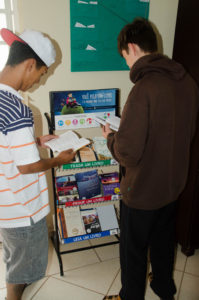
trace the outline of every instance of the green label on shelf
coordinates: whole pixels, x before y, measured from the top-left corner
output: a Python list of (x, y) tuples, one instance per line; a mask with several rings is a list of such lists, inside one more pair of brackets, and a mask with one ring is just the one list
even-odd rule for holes
[(115, 165), (118, 163), (115, 160), (111, 159), (107, 160), (95, 161), (88, 162), (72, 163), (63, 165), (63, 169), (71, 169), (82, 168), (97, 167), (109, 165)]

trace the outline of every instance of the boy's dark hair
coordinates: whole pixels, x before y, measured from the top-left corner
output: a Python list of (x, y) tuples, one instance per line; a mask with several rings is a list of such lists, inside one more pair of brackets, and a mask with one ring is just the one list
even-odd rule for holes
[(149, 21), (143, 18), (136, 18), (133, 22), (126, 25), (121, 31), (118, 36), (118, 50), (121, 56), (122, 56), (122, 50), (126, 50), (128, 54), (128, 43), (134, 43), (138, 45), (142, 51), (152, 53), (157, 51), (157, 40), (156, 35)]
[(14, 41), (10, 47), (10, 49), (6, 65), (13, 66), (19, 64), (28, 59), (33, 58), (36, 60), (36, 66), (38, 69), (42, 67), (42, 66), (46, 66), (46, 65), (40, 58), (32, 49), (30, 46), (24, 43), (18, 41)]

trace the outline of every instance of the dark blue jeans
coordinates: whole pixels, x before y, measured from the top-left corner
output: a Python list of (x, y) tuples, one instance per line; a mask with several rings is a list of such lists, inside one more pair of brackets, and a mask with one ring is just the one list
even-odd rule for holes
[(157, 210), (140, 210), (127, 207), (123, 202), (121, 212), (121, 225), (120, 248), (121, 279), (122, 285), (120, 296), (122, 300), (144, 300), (146, 282), (147, 266), (147, 258), (148, 250), (150, 250), (150, 259), (153, 275), (153, 279), (151, 283), (151, 287), (158, 296), (162, 298), (167, 298), (171, 297), (176, 293), (176, 289), (173, 278), (173, 272), (175, 248), (175, 223), (176, 201), (170, 204)]

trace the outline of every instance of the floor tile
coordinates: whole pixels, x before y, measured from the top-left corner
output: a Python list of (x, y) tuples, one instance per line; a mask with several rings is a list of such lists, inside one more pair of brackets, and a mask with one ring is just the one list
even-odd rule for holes
[(182, 246), (178, 245), (176, 253), (175, 262), (175, 267), (174, 265), (175, 270), (182, 271), (184, 271), (186, 262), (187, 260), (187, 256), (182, 253), (181, 251), (181, 247)]
[[(84, 266), (99, 262), (99, 260), (96, 254), (93, 250), (86, 250), (78, 252), (70, 253), (69, 253), (61, 255), (63, 266), (63, 270), (65, 271), (83, 266)], [(59, 264), (56, 252), (51, 242), (49, 244), (49, 250), (48, 265), (46, 275), (50, 275), (55, 274), (60, 272)], [(75, 245), (73, 246), (77, 247), (82, 247), (85, 245), (90, 245), (86, 243), (87, 244)], [(73, 247), (69, 244), (68, 249), (70, 249)], [(62, 246), (62, 250), (66, 249), (65, 244), (63, 248)], [(83, 243), (85, 242), (80, 242)]]
[(199, 249), (196, 250), (194, 255), (187, 258), (187, 264), (186, 262), (185, 272), (189, 273), (193, 275), (199, 276)]
[[(182, 280), (183, 273), (179, 271), (175, 271), (174, 274), (174, 278), (177, 290), (176, 299), (177, 299), (179, 292), (180, 285)], [(149, 283), (148, 281), (147, 286), (145, 298), (145, 300), (160, 300), (160, 298), (154, 294), (154, 293), (150, 287)], [(185, 300), (193, 300), (188, 298)]]
[(115, 279), (110, 287), (110, 288), (107, 294), (110, 295), (115, 295), (119, 294), (119, 292), (121, 288), (121, 273), (119, 270), (118, 273)]
[(31, 300), (32, 298), (38, 291), (42, 286), (48, 279), (48, 277), (46, 277), (42, 279), (34, 283), (33, 283), (25, 289), (23, 294), (22, 296), (22, 300)]
[[(94, 249), (96, 252), (100, 260), (103, 261), (111, 259), (118, 258), (119, 256), (119, 242), (118, 244), (108, 245), (107, 245), (103, 247), (98, 247)], [(107, 243), (118, 241), (116, 237), (114, 236), (111, 236), (107, 237), (102, 237), (104, 238), (90, 240), (90, 244), (93, 245), (98, 245), (102, 244)]]
[(184, 275), (178, 300), (198, 300), (199, 298), (199, 277), (194, 276), (185, 273)]
[(34, 300), (61, 300), (65, 299), (76, 300), (80, 299), (83, 300), (102, 300), (103, 296), (99, 294), (71, 284), (65, 282), (55, 278), (50, 277), (45, 283), (39, 290), (37, 294), (31, 299)]
[(58, 276), (60, 275), (54, 276), (52, 276), (62, 280), (63, 280), (69, 283), (75, 284), (81, 287), (98, 292), (99, 293), (106, 294), (108, 291), (118, 272), (120, 267), (119, 264), (119, 259), (114, 259), (104, 262), (98, 263), (80, 268), (75, 270), (65, 272), (63, 277)]

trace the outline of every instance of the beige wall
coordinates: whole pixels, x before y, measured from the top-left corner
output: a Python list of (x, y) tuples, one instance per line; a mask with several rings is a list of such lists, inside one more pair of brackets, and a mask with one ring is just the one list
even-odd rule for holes
[[(35, 116), (36, 130), (36, 134), (39, 135), (48, 133), (46, 121), (43, 117), (44, 112), (49, 112), (49, 91), (56, 90), (68, 90), (107, 88), (119, 88), (121, 97), (120, 101), (122, 109), (129, 91), (132, 85), (129, 79), (129, 71), (89, 72), (80, 72), (70, 73), (70, 27), (69, 0), (16, 0), (18, 12), (18, 25), (17, 31), (20, 32), (27, 28), (38, 30), (47, 34), (56, 41), (59, 47), (57, 47), (58, 53), (58, 64), (55, 69), (50, 72), (50, 76), (42, 79), (41, 84), (25, 95), (28, 99)], [(150, 0), (150, 9), (149, 18), (158, 29), (163, 41), (163, 45), (164, 53), (171, 57), (172, 52), (175, 26), (178, 2), (178, 0)], [(48, 176), (49, 188), (51, 185), (51, 177), (49, 171)], [(48, 220), (49, 226), (53, 225), (51, 215)], [(51, 187), (49, 192), (52, 193)], [(51, 206), (52, 204), (52, 196), (51, 198)]]

